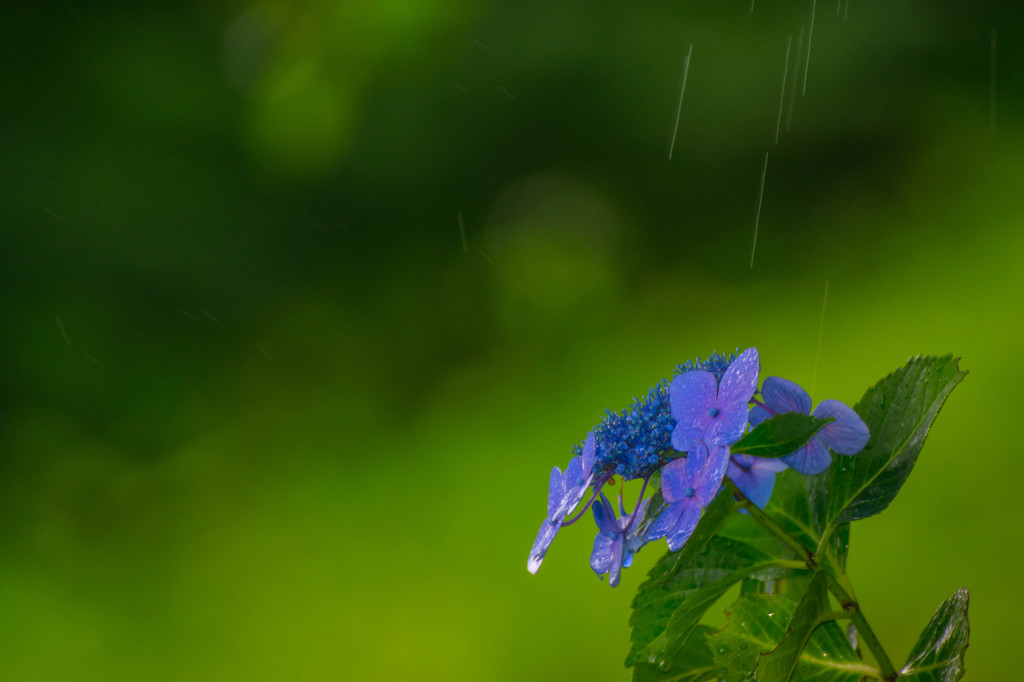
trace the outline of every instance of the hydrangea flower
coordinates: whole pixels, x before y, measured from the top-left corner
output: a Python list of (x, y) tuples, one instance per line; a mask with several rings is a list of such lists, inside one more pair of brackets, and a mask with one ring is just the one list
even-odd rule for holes
[(647, 541), (639, 531), (651, 498), (643, 501), (640, 508), (630, 515), (623, 510), (620, 496), (620, 516), (617, 520), (613, 508), (605, 496), (601, 494), (599, 502), (594, 502), (592, 509), (599, 531), (595, 540), (590, 562), (592, 568), (600, 577), (608, 573), (610, 586), (615, 587), (620, 583), (621, 568), (628, 568), (632, 563), (634, 553)]
[(816, 474), (825, 471), (831, 463), (829, 449), (842, 455), (854, 455), (861, 451), (867, 443), (870, 436), (868, 428), (856, 412), (846, 405), (836, 400), (823, 400), (811, 413), (811, 399), (804, 389), (792, 381), (777, 377), (769, 377), (764, 381), (761, 392), (763, 406), (757, 405), (750, 411), (749, 420), (752, 429), (771, 415), (789, 412), (808, 414), (821, 418), (834, 417), (834, 421), (823, 427), (809, 443), (793, 453), (782, 458), (790, 467), (805, 475)]
[(764, 508), (771, 496), (776, 474), (787, 468), (787, 464), (779, 458), (764, 458), (741, 454), (731, 456), (726, 475), (747, 498), (760, 508)]
[(666, 536), (670, 550), (674, 551), (682, 547), (695, 529), (704, 508), (713, 500), (719, 489), (729, 461), (728, 446), (714, 447), (710, 452), (704, 442), (698, 441), (686, 457), (674, 460), (663, 468), (661, 487), (663, 497), (668, 506), (648, 530), (646, 538), (649, 542)]
[(634, 399), (632, 406), (617, 413), (610, 411), (595, 429), (599, 444), (596, 455), (596, 470), (617, 474), (627, 480), (647, 477), (667, 461), (662, 454), (671, 450), (671, 434), (675, 426), (675, 421), (671, 416), (667, 389), (668, 381), (661, 381), (649, 390), (647, 396), (641, 399)]
[(540, 566), (547, 550), (565, 519), (579, 504), (592, 480), (596, 448), (596, 436), (591, 432), (586, 440), (582, 449), (582, 454), (571, 459), (564, 474), (556, 466), (552, 470), (549, 481), (547, 517), (543, 522), (532, 547), (528, 561), (528, 570), (532, 573), (536, 573)]
[(756, 391), (759, 368), (758, 351), (754, 348), (749, 348), (742, 353), (729, 365), (719, 382), (713, 374), (705, 370), (694, 370), (678, 376), (672, 381), (669, 390), (672, 416), (677, 422), (671, 438), (672, 447), (682, 452), (689, 452), (697, 441), (704, 441), (709, 447), (728, 446), (740, 438), (748, 425), (748, 402)]
[[(667, 462), (670, 454), (674, 456), (671, 439), (676, 422), (671, 413), (668, 380), (662, 380), (649, 390), (645, 397), (634, 399), (631, 406), (618, 412), (607, 410), (606, 416), (594, 429), (597, 439), (595, 471), (622, 476), (626, 480), (647, 478)], [(676, 375), (695, 370), (707, 371), (719, 380), (737, 354), (724, 355), (712, 352), (705, 361), (698, 358), (679, 365), (675, 369)], [(573, 450), (579, 455), (582, 451), (578, 444)]]
[(705, 360), (698, 358), (686, 362), (679, 365), (675, 368), (674, 377), (695, 370), (703, 370), (715, 375), (716, 380), (721, 381), (722, 377), (729, 366), (736, 358), (739, 353), (738, 349), (730, 355), (724, 355), (713, 351)]

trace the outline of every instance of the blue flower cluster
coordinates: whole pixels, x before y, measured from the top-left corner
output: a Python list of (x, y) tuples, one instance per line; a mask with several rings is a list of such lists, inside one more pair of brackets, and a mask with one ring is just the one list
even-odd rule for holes
[[(696, 359), (678, 366), (671, 381), (662, 380), (624, 411), (607, 413), (582, 444), (573, 447), (574, 455), (564, 473), (555, 466), (549, 480), (548, 511), (529, 554), (528, 571), (536, 573), (558, 530), (579, 520), (589, 506), (598, 527), (590, 566), (600, 576), (607, 574), (612, 587), (619, 583), (622, 568), (630, 566), (634, 554), (647, 543), (665, 537), (670, 551), (681, 549), (695, 529), (704, 510), (717, 495), (726, 477), (757, 506), (764, 507), (770, 499), (776, 474), (788, 466), (803, 474), (818, 474), (829, 467), (832, 452), (851, 456), (863, 449), (870, 437), (866, 425), (851, 408), (833, 399), (821, 402), (812, 414), (810, 396), (794, 382), (771, 376), (762, 385), (760, 401), (755, 396), (760, 368), (758, 350), (751, 348), (729, 356), (714, 353), (705, 360)], [(731, 448), (748, 429), (777, 414), (790, 412), (833, 418), (807, 445), (778, 460), (731, 453)], [(600, 489), (615, 475), (644, 482), (633, 512), (626, 512), (619, 492), (619, 517)], [(660, 471), (662, 504), (656, 518), (647, 519), (651, 498), (644, 498), (649, 480)], [(590, 488), (591, 497), (578, 514), (570, 518)]]
[[(620, 476), (627, 480), (647, 478), (667, 463), (672, 456), (678, 456), (671, 448), (671, 436), (676, 424), (671, 413), (669, 397), (669, 381), (662, 380), (649, 390), (645, 398), (634, 398), (632, 406), (619, 412), (608, 410), (605, 417), (595, 428), (593, 432), (597, 439), (595, 470)], [(713, 353), (705, 360), (697, 359), (679, 365), (674, 372), (677, 376), (695, 370), (703, 370), (720, 379), (736, 355), (729, 356)], [(582, 445), (576, 445), (573, 454), (582, 455)]]

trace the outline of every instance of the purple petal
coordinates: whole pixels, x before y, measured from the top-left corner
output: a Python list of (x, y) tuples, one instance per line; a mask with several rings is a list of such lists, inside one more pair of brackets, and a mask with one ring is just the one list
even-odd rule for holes
[(555, 514), (562, 502), (563, 493), (562, 480), (562, 472), (557, 466), (552, 469), (549, 481), (549, 489), (547, 511), (549, 520), (555, 520)]
[(706, 467), (709, 453), (706, 443), (702, 441), (695, 441), (691, 449), (685, 458), (685, 468), (686, 486), (693, 485), (693, 482), (697, 480)]
[(621, 575), (623, 546), (622, 535), (617, 535), (613, 543), (612, 554), (609, 576), (609, 585), (614, 588), (619, 584)]
[[(753, 457), (746, 455), (733, 456), (729, 466), (728, 476), (744, 495), (760, 508), (764, 508), (771, 496), (777, 471), (785, 468), (785, 464), (775, 459)], [(777, 462), (777, 465), (763, 466), (759, 462)], [(782, 468), (771, 468), (780, 465)]]
[(756, 389), (759, 369), (759, 358), (757, 348), (749, 348), (742, 353), (729, 365), (722, 378), (717, 394), (717, 404), (720, 408), (726, 405), (736, 403), (746, 404), (752, 397)]
[(624, 547), (623, 552), (622, 560), (621, 564), (622, 568), (627, 568), (631, 567), (633, 559), (634, 552), (629, 550), (628, 547)]
[(681, 548), (692, 534), (698, 523), (703, 509), (697, 504), (693, 503), (691, 504), (683, 503), (684, 508), (679, 521), (675, 529), (667, 538), (668, 545), (670, 550), (675, 551)]
[(581, 456), (575, 456), (570, 461), (563, 476), (563, 497), (568, 497), (570, 492), (584, 484), (585, 478), (582, 467)]
[(717, 494), (728, 467), (729, 461), (729, 447), (716, 447), (710, 451), (705, 467), (696, 481), (694, 486), (696, 499), (701, 507), (705, 507), (714, 499)]
[(778, 473), (789, 467), (781, 458), (775, 458), (755, 457), (747, 455), (743, 455), (743, 457), (749, 457), (751, 462), (750, 466), (755, 470), (760, 471)]
[(851, 408), (837, 400), (825, 400), (817, 406), (814, 412), (815, 417), (834, 417), (835, 421), (827, 425), (818, 432), (817, 437), (834, 452), (845, 455), (852, 455), (861, 451), (866, 445), (870, 436), (868, 428), (858, 414)]
[(626, 563), (626, 556), (631, 561), (632, 554), (640, 549), (649, 541), (646, 532), (640, 532), (647, 515), (651, 498), (647, 498), (643, 502), (625, 539), (624, 567), (629, 567)]
[[(571, 459), (564, 474), (561, 478), (561, 489), (560, 498), (553, 513), (548, 516), (553, 520), (562, 520), (574, 510), (586, 493), (586, 488), (590, 483), (592, 476), (582, 477), (581, 457), (577, 456)], [(551, 504), (549, 497), (549, 509)]]
[(587, 437), (583, 446), (582, 457), (582, 476), (588, 476), (591, 474), (595, 460), (596, 454), (596, 438), (593, 432), (590, 432)]
[(594, 502), (592, 506), (592, 511), (597, 525), (601, 532), (612, 534), (618, 534), (620, 529), (614, 513), (614, 511), (606, 497), (601, 493), (599, 502)]
[(794, 382), (778, 377), (769, 377), (763, 383), (761, 392), (764, 404), (776, 414), (795, 412), (803, 414), (809, 414), (811, 409), (811, 399), (804, 389)]
[(751, 429), (755, 428), (757, 426), (771, 416), (772, 416), (770, 412), (759, 405), (755, 405), (749, 412), (748, 420), (748, 424)]
[(782, 457), (783, 461), (799, 473), (806, 475), (818, 474), (826, 470), (831, 465), (831, 456), (826, 448), (816, 436), (808, 444), (789, 455)]
[(602, 575), (608, 572), (613, 556), (613, 551), (614, 537), (602, 533), (598, 533), (595, 539), (590, 562), (591, 567), (597, 575)]
[(718, 446), (727, 446), (739, 440), (747, 426), (748, 421), (749, 409), (745, 402), (737, 402), (722, 406), (718, 415), (712, 419), (705, 433), (704, 439), (709, 445)]
[(685, 458), (680, 458), (670, 461), (662, 470), (661, 492), (666, 502), (673, 504), (682, 500), (687, 497), (686, 492), (691, 485), (691, 479), (687, 472), (689, 467), (690, 457), (696, 457), (699, 450), (695, 450)]
[(528, 571), (534, 574), (538, 571), (547, 550), (561, 527), (560, 523), (553, 523), (549, 520), (545, 519), (542, 523), (530, 553), (528, 561)]
[(675, 377), (669, 387), (670, 404), (672, 417), (677, 421), (672, 436), (672, 446), (683, 453), (689, 451), (693, 441), (701, 439), (711, 417), (710, 413), (715, 404), (716, 381), (714, 375), (702, 370), (695, 370)]
[(648, 541), (653, 541), (664, 537), (674, 530), (683, 512), (684, 502), (672, 504), (667, 507), (649, 528), (646, 536)]

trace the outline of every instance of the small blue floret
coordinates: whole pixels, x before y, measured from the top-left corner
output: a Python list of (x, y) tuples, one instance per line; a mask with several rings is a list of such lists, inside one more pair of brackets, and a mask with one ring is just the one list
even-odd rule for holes
[(609, 575), (609, 585), (615, 588), (619, 583), (622, 568), (628, 568), (632, 563), (633, 555), (647, 541), (640, 530), (650, 499), (644, 500), (641, 506), (634, 515), (627, 515), (620, 505), (620, 516), (617, 520), (613, 508), (605, 496), (601, 493), (599, 502), (593, 502), (592, 509), (599, 531), (595, 539), (590, 563), (592, 568), (598, 576)]

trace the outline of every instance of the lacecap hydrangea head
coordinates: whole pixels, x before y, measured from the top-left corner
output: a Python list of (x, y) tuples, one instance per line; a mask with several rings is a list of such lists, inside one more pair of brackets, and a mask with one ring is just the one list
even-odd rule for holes
[[(618, 475), (627, 480), (647, 478), (678, 454), (672, 447), (671, 438), (676, 426), (669, 400), (669, 380), (662, 380), (649, 390), (644, 398), (634, 398), (631, 406), (618, 412), (607, 410), (605, 418), (592, 430), (598, 440), (594, 471), (609, 475)], [(677, 376), (695, 369), (710, 372), (719, 382), (737, 353), (726, 356), (713, 351), (705, 360), (697, 359), (678, 365), (673, 373)], [(573, 451), (577, 454), (583, 453), (582, 445), (575, 445)]]

